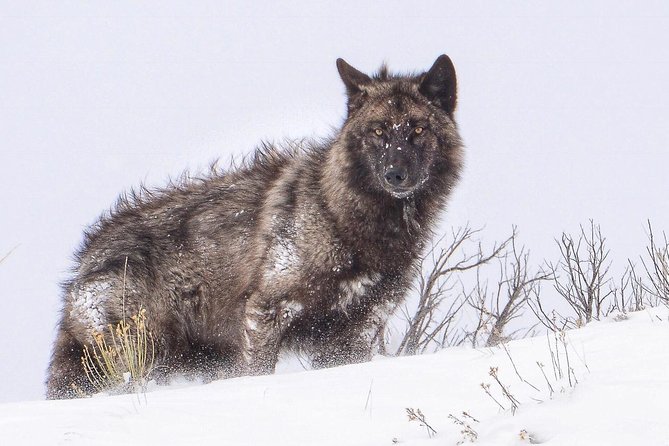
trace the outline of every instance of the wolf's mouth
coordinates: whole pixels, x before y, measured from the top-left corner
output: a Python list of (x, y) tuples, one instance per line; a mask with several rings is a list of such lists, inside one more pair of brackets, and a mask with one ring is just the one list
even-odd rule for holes
[(415, 188), (395, 188), (391, 190), (388, 188), (385, 189), (395, 198), (399, 199), (406, 198), (410, 196), (415, 192)]
[(382, 182), (382, 186), (383, 190), (392, 196), (393, 198), (400, 199), (406, 198), (410, 196), (415, 193), (419, 185), (405, 186), (392, 186), (386, 183)]
[(429, 179), (429, 175), (427, 175), (414, 184), (410, 186), (392, 186), (385, 181), (380, 178), (380, 181), (383, 189), (393, 197), (397, 199), (401, 199), (406, 198), (412, 195), (420, 189)]

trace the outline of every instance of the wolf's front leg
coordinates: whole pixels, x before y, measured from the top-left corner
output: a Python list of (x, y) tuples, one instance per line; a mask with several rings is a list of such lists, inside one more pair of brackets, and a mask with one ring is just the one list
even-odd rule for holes
[(317, 369), (334, 367), (342, 365), (369, 361), (372, 357), (372, 346), (361, 336), (351, 337), (351, 335), (328, 336), (327, 341), (320, 344), (315, 347), (311, 362), (313, 367)]
[(313, 368), (327, 368), (342, 365), (370, 361), (375, 353), (385, 353), (384, 342), (385, 320), (381, 321), (375, 318), (371, 318), (354, 325), (347, 326), (345, 330), (328, 334), (315, 344), (312, 359)]
[(280, 334), (275, 322), (276, 318), (272, 311), (265, 311), (260, 309), (255, 306), (252, 306), (246, 309), (244, 324), (244, 337), (246, 345), (244, 351), (246, 361), (249, 373), (254, 375), (269, 374), (273, 372), (277, 361), (279, 348)]
[(258, 295), (254, 295), (247, 302), (244, 321), (245, 357), (250, 374), (268, 374), (273, 373), (276, 365), (283, 335), (285, 331), (290, 325), (293, 319), (301, 310), (302, 306), (285, 298), (276, 299), (268, 298)]

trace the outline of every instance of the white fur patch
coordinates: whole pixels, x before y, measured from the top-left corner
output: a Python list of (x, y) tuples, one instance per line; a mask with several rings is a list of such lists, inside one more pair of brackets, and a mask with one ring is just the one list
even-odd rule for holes
[(256, 321), (252, 319), (247, 317), (246, 320), (246, 325), (247, 329), (253, 331), (257, 330), (258, 326), (257, 322)]
[(279, 239), (274, 250), (274, 262), (273, 269), (274, 273), (279, 274), (289, 270), (290, 268), (298, 263), (298, 257), (295, 245), (292, 241), (284, 239)]
[(285, 301), (281, 306), (281, 316), (283, 319), (290, 320), (292, 319), (303, 310), (304, 307), (301, 303), (293, 301)]
[(385, 302), (374, 307), (365, 327), (361, 334), (362, 337), (370, 342), (375, 341), (375, 348), (378, 348), (380, 344), (385, 343), (384, 330), (381, 328), (386, 326), (385, 325), (388, 319), (393, 313), (397, 307), (397, 304), (390, 302)]
[(248, 330), (243, 330), (244, 340), (243, 338), (244, 345), (244, 349), (242, 350), (242, 354), (246, 363), (249, 363), (251, 359), (251, 340), (249, 335)]
[(95, 332), (102, 332), (106, 323), (104, 305), (108, 298), (107, 291), (112, 288), (112, 284), (105, 281), (89, 282), (80, 287), (74, 289), (70, 294), (72, 306), (70, 313), (71, 317), (79, 321), (86, 327)]
[[(265, 279), (272, 279), (278, 276), (287, 274), (296, 269), (300, 265), (300, 260), (297, 248), (294, 239), (296, 236), (296, 230), (295, 226), (291, 224), (283, 225), (283, 232), (287, 235), (281, 236), (277, 236), (268, 253), (268, 265), (265, 274)], [(280, 223), (275, 215), (272, 220), (275, 233), (279, 233)]]
[(369, 275), (362, 275), (350, 280), (344, 280), (340, 282), (339, 287), (341, 292), (337, 301), (332, 308), (346, 311), (349, 306), (353, 304), (358, 303), (365, 294), (368, 288), (374, 286), (380, 279), (380, 275), (377, 273), (373, 273)]

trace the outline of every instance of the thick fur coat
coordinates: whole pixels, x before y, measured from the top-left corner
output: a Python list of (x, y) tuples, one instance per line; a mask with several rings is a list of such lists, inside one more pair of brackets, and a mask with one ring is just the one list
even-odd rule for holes
[(418, 75), (390, 75), (385, 68), (371, 78), (339, 59), (336, 64), (348, 94), (348, 115), (340, 130), (326, 142), (302, 142), (281, 148), (265, 144), (244, 165), (225, 172), (214, 172), (202, 179), (185, 181), (158, 192), (145, 192), (120, 199), (114, 209), (86, 233), (71, 280), (64, 285), (64, 306), (47, 378), (47, 397), (65, 398), (95, 391), (86, 379), (81, 360), (84, 345), (91, 343), (93, 334), (144, 308), (156, 345), (155, 379), (167, 379), (174, 374), (195, 374), (210, 379), (234, 375), (272, 373), (280, 350), (295, 348), (309, 355), (315, 368), (368, 360), (381, 341), (385, 322), (403, 299), (412, 280), (412, 270), (458, 177), (462, 162), (461, 143), (453, 115), (456, 102), (456, 76), (450, 59), (442, 54), (429, 71)]

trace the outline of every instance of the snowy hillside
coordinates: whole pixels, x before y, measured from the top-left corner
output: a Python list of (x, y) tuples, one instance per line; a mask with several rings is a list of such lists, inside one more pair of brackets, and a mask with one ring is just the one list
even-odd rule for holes
[[(669, 311), (663, 307), (631, 314), (629, 319), (613, 318), (568, 332), (563, 339), (552, 335), (510, 342), (503, 348), (483, 349), (451, 348), (432, 355), (396, 358), (379, 358), (373, 362), (325, 370), (232, 379), (201, 385), (153, 389), (143, 395), (103, 396), (71, 401), (40, 401), (0, 405), (0, 443), (16, 445), (188, 444), (205, 445), (422, 445), (439, 444), (452, 445), (472, 440), (481, 445), (549, 444), (553, 445), (669, 445), (669, 426), (666, 408), (669, 397)], [(408, 420), (407, 408), (419, 410), (437, 434), (433, 434), (417, 420)], [(498, 384), (490, 374), (491, 367), (497, 367)], [(504, 385), (510, 396), (505, 396), (499, 383)], [(487, 395), (481, 384), (489, 385)], [(457, 419), (470, 427), (457, 425)]]

